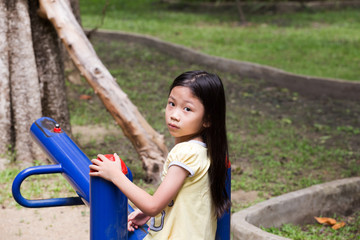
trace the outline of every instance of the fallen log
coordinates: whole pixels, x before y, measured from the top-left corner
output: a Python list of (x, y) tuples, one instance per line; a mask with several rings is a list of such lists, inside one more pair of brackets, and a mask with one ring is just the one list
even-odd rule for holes
[(127, 96), (121, 89), (114, 78), (102, 63), (75, 17), (67, 1), (53, 0), (40, 0), (39, 15), (45, 17), (50, 20), (67, 50), (72, 60), (103, 103), (107, 109), (114, 118), (126, 136), (132, 143), (139, 155), (146, 173), (148, 182), (158, 183), (160, 180), (160, 170), (161, 170), (168, 151), (164, 142), (164, 137), (158, 133), (151, 127), (140, 113), (135, 105), (131, 102)]

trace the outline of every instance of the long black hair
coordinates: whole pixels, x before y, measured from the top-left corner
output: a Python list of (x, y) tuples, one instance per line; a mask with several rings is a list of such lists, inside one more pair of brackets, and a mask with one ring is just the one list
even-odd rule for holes
[(231, 202), (227, 193), (225, 184), (229, 159), (228, 150), (228, 144), (226, 132), (226, 106), (224, 88), (221, 80), (218, 75), (202, 71), (189, 71), (178, 76), (174, 81), (170, 87), (170, 92), (174, 87), (179, 86), (188, 87), (192, 92), (203, 104), (205, 111), (204, 117), (205, 122), (209, 123), (209, 127), (204, 128), (202, 135), (208, 149), (208, 156), (210, 157), (211, 163), (209, 170), (210, 187), (212, 198), (216, 211), (216, 216), (220, 217), (230, 208)]

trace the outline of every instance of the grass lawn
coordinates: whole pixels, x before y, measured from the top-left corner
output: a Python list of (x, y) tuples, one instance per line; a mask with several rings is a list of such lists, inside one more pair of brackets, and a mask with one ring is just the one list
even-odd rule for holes
[[(234, 212), (260, 201), (288, 192), (308, 187), (312, 185), (341, 178), (356, 176), (360, 176), (360, 104), (356, 102), (327, 99), (310, 99), (262, 81), (241, 78), (236, 75), (218, 71), (224, 82), (227, 96), (227, 119), (230, 150), (230, 159), (232, 163), (232, 191), (257, 191), (257, 197), (252, 203), (233, 202), (232, 211)], [(206, 66), (191, 65), (160, 53), (150, 48), (135, 44), (93, 39), (96, 50), (119, 84), (151, 125), (164, 136), (170, 150), (173, 144), (164, 124), (164, 107), (167, 96), (167, 88), (175, 76), (187, 69), (207, 69)], [(74, 86), (69, 83), (68, 88), (73, 94), (70, 102), (73, 125), (82, 124), (88, 125), (99, 124), (112, 125), (113, 120), (99, 102), (88, 86)], [(150, 193), (154, 192), (154, 187), (143, 182), (143, 172), (136, 153), (126, 139), (120, 134), (116, 136), (110, 136), (99, 143), (90, 142), (81, 146), (89, 156), (94, 156), (98, 153), (118, 152), (133, 171), (136, 183), (145, 188)], [(281, 230), (269, 229), (273, 233), (297, 239), (347, 239), (347, 237), (358, 236), (359, 222), (359, 214), (346, 218), (346, 227), (337, 231), (333, 231), (320, 226), (310, 226), (302, 227), (287, 225)], [(94, 98), (90, 101), (79, 101), (76, 95), (86, 93)], [(80, 115), (74, 110), (83, 109)]]
[(342, 240), (359, 239), (360, 235), (360, 210), (348, 216), (333, 216), (331, 217), (339, 223), (343, 222), (346, 224), (342, 228), (336, 229), (332, 229), (330, 225), (313, 224), (309, 224), (302, 226), (295, 225), (291, 224), (285, 224), (279, 228), (274, 228), (262, 229), (273, 234), (281, 236), (295, 240), (329, 240), (327, 239), (336, 240)]
[[(223, 79), (227, 94), (228, 122), (228, 135), (230, 143), (230, 157), (234, 169), (232, 185), (233, 190), (242, 189), (246, 191), (255, 190), (261, 192), (263, 199), (331, 180), (360, 175), (360, 151), (358, 147), (360, 143), (360, 106), (358, 102), (327, 99), (310, 99), (262, 81), (255, 81), (251, 79), (243, 79), (236, 75), (223, 72), (217, 72)], [(168, 86), (177, 75), (188, 69), (206, 69), (206, 66), (190, 65), (140, 45), (108, 41), (104, 42), (94, 39), (94, 44), (98, 53), (117, 80), (121, 87), (155, 130), (165, 135), (167, 145), (170, 149), (173, 144), (165, 126), (163, 118)], [(72, 125), (81, 124), (113, 124), (113, 120), (100, 103), (81, 101), (75, 98), (71, 100)], [(128, 150), (132, 148), (124, 144), (125, 139), (112, 138), (100, 145), (92, 145), (84, 146), (90, 155), (100, 152), (118, 151), (132, 162), (137, 162), (137, 154)], [(94, 95), (85, 84), (80, 92), (86, 92), (90, 95)], [(141, 178), (141, 167), (138, 173)], [(70, 85), (69, 89), (76, 89)], [(75, 112), (79, 109), (83, 111)]]
[[(301, 189), (316, 184), (336, 179), (360, 175), (360, 103), (352, 101), (325, 99), (310, 99), (262, 81), (241, 78), (233, 73), (217, 72), (223, 79), (227, 97), (227, 117), (230, 157), (233, 166), (232, 183), (232, 190), (257, 191), (260, 201), (291, 191)], [(166, 143), (169, 149), (173, 146), (172, 139), (168, 133), (164, 121), (164, 109), (167, 97), (167, 89), (174, 78), (183, 71), (191, 69), (204, 69), (210, 71), (206, 66), (190, 65), (146, 47), (129, 43), (108, 41), (104, 42), (93, 38), (93, 43), (99, 56), (114, 76), (121, 87), (154, 129), (165, 136)], [(88, 135), (96, 124), (103, 126), (105, 130), (115, 126), (114, 121), (86, 82), (79, 86), (68, 83), (68, 97), (72, 126), (89, 126)], [(92, 139), (88, 137), (86, 142), (79, 142), (81, 148), (91, 159), (98, 153), (109, 153), (118, 152), (125, 162), (130, 165), (136, 180), (153, 191), (152, 187), (142, 182), (144, 174), (136, 152), (125, 136), (119, 133)], [(0, 175), (0, 184), (7, 184), (19, 170), (9, 168)], [(11, 196), (7, 194), (7, 187), (3, 187), (0, 202), (11, 201)], [(79, 98), (82, 93), (91, 96), (91, 100), (86, 101)], [(233, 212), (247, 206), (235, 204), (233, 206)], [(77, 141), (79, 136), (74, 135)]]
[(87, 1), (80, 1), (83, 27), (91, 28), (97, 27), (151, 35), (161, 39), (186, 46), (208, 54), (227, 58), (253, 62), (271, 66), (290, 72), (298, 74), (350, 80), (360, 80), (360, 31), (360, 16), (357, 9), (347, 9), (335, 11), (303, 12), (287, 14), (247, 14), (248, 25), (244, 26), (238, 25), (238, 13), (234, 10), (211, 11), (207, 12), (188, 9), (176, 9), (167, 4), (152, 0), (127, 1), (119, 0), (109, 0), (103, 24), (101, 25), (102, 14), (106, 0), (91, 0)]

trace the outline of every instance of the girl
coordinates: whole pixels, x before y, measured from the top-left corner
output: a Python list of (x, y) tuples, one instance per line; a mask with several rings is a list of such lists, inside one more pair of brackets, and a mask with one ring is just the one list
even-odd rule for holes
[(217, 219), (230, 207), (230, 201), (225, 189), (225, 184), (227, 169), (228, 146), (227, 142), (225, 118), (225, 97), (224, 90), (221, 80), (217, 75), (208, 73), (204, 71), (190, 71), (182, 74), (176, 78), (171, 86), (165, 113), (166, 123), (169, 131), (175, 140), (175, 145), (167, 157), (162, 174), (162, 182), (156, 191), (152, 196), (132, 183), (121, 171), (119, 155), (115, 154), (115, 162), (109, 161), (100, 153), (99, 158), (104, 161), (93, 159), (90, 168), (95, 172), (90, 172), (90, 176), (99, 176), (114, 183), (138, 208), (128, 216), (128, 228), (130, 232), (146, 223), (151, 217), (149, 233), (145, 239), (215, 239)]

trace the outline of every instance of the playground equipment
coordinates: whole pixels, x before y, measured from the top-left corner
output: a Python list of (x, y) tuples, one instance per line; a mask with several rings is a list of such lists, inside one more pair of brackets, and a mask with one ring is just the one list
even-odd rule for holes
[[(42, 117), (35, 121), (32, 125), (30, 129), (31, 134), (35, 140), (47, 154), (55, 165), (34, 166), (23, 170), (16, 176), (13, 182), (12, 191), (14, 199), (22, 206), (32, 208), (66, 206), (86, 204), (90, 207), (90, 240), (116, 239), (127, 240), (138, 240), (142, 239), (146, 236), (148, 227), (145, 225), (132, 232), (127, 232), (127, 215), (134, 210), (128, 203), (127, 197), (113, 184), (101, 178), (89, 176), (89, 166), (91, 162), (88, 158), (68, 136), (53, 119), (46, 117)], [(28, 177), (32, 175), (43, 174), (52, 174), (55, 173), (61, 173), (72, 186), (78, 195), (78, 197), (59, 198), (32, 200), (25, 199), (21, 194), (20, 189), (22, 182)], [(218, 221), (216, 240), (230, 240), (230, 210)], [(122, 171), (132, 181), (132, 174), (122, 161)], [(229, 163), (227, 183), (227, 191), (230, 196), (230, 165)]]

